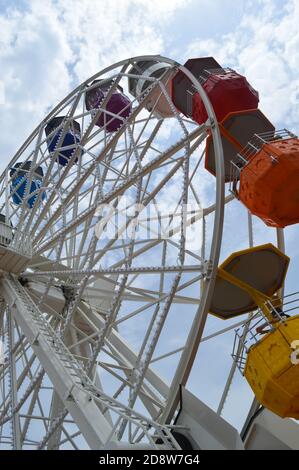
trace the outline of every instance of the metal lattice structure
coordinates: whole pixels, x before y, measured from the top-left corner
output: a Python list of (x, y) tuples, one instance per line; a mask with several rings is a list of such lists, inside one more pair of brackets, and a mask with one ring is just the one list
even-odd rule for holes
[[(126, 60), (109, 67), (87, 80), (66, 97), (39, 125), (18, 151), (0, 178), (0, 211), (5, 217), (0, 223), (0, 293), (1, 297), (0, 328), (4, 349), (4, 361), (0, 368), (0, 446), (15, 449), (104, 448), (125, 443), (137, 448), (141, 444), (172, 449), (180, 448), (173, 434), (176, 429), (173, 421), (179, 402), (179, 387), (187, 382), (205, 326), (220, 253), (225, 203), (234, 199), (230, 194), (225, 199), (223, 154), (218, 124), (211, 104), (201, 84), (188, 69), (169, 59), (158, 56), (145, 56)], [(178, 70), (188, 78), (204, 103), (209, 118), (201, 126), (182, 116), (172, 102), (168, 87), (169, 81)], [(212, 136), (215, 153), (216, 174), (212, 205), (203, 207), (199, 184), (203, 169), (204, 143), (208, 136)], [(105, 107), (117, 89), (130, 98), (131, 109), (113, 132), (107, 130), (116, 115), (105, 111)], [(146, 75), (133, 97), (127, 81), (141, 79), (143, 71), (136, 75), (138, 63), (164, 64), (165, 72), (157, 77)], [(107, 87), (107, 92), (97, 110), (86, 108), (86, 93), (97, 86), (97, 80)], [(180, 329), (180, 349), (172, 340), (173, 327), (183, 309), (189, 313)], [(236, 366), (233, 364), (218, 410), (220, 415), (229, 390)], [(172, 117), (161, 117), (156, 110), (162, 97), (168, 105)], [(74, 122), (80, 125), (81, 137), (68, 145), (65, 138), (70, 129), (75, 136), (77, 131)], [(188, 244), (187, 230), (194, 230), (198, 238), (192, 248)], [(118, 217), (117, 231), (112, 236), (110, 223), (117, 212)], [(168, 237), (158, 236), (166, 218)], [(55, 129), (45, 130), (53, 120), (62, 117)], [(278, 245), (283, 246), (282, 231), (278, 230)], [(44, 175), (37, 185), (36, 168)], [(249, 215), (249, 238), (252, 242), (252, 223)], [(167, 372), (167, 380), (160, 378), (160, 369)], [(142, 237), (135, 228), (137, 215), (139, 229), (144, 231)], [(96, 125), (105, 112), (103, 126)], [(57, 139), (49, 151), (50, 138)], [(69, 155), (61, 164), (61, 155)], [(171, 195), (171, 209), (167, 206)], [(122, 215), (130, 209), (130, 215)]]

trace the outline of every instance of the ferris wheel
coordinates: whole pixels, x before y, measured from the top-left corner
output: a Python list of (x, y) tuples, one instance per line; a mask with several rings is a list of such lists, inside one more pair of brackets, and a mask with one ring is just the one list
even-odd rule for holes
[[(275, 334), (269, 304), (273, 295), (281, 308), (282, 290), (288, 260), (284, 254), (283, 227), (297, 221), (296, 207), (277, 206), (275, 182), (282, 173), (279, 166), (284, 157), (275, 156), (275, 144), (281, 154), (298, 152), (296, 136), (285, 130), (279, 132), (258, 108), (258, 94), (242, 76), (233, 70), (223, 68), (212, 58), (191, 59), (183, 66), (165, 57), (143, 56), (125, 60), (106, 68), (77, 87), (42, 121), (9, 163), (0, 180), (0, 326), (3, 354), (0, 370), (0, 447), (13, 449), (144, 448), (180, 449), (187, 445), (196, 446), (196, 437), (180, 410), (183, 396), (190, 407), (206, 406), (186, 389), (209, 313), (225, 319), (241, 315), (237, 323), (244, 331), (238, 331), (232, 366), (217, 413), (209, 411), (221, 426), (234, 436), (235, 448), (243, 446), (238, 433), (220, 417), (236, 368), (242, 369), (248, 346), (245, 339), (252, 325), (265, 320)], [(219, 267), (225, 205), (238, 198), (248, 209), (249, 249), (230, 258)], [(259, 217), (277, 233), (277, 246), (253, 247), (252, 213)], [(251, 174), (260, 176), (261, 165), (267, 178), (269, 168), (279, 168), (270, 178), (273, 198), (268, 202)], [(262, 278), (257, 273), (265, 263), (269, 267)], [(262, 395), (255, 392), (259, 404), (267, 405)], [(254, 379), (244, 373), (255, 393)], [(234, 325), (210, 335), (211, 339)], [(264, 282), (270, 268), (273, 277)], [(287, 321), (281, 314), (279, 325)], [(267, 407), (275, 412), (275, 403)]]

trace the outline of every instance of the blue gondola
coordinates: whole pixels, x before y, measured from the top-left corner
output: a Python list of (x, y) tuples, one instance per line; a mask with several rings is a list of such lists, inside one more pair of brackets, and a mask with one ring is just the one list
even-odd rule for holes
[[(76, 145), (80, 143), (81, 139), (81, 130), (80, 125), (77, 121), (73, 121), (69, 124), (69, 128), (65, 134), (63, 141), (60, 145), (61, 148), (66, 147), (72, 146), (72, 148), (64, 149), (59, 151), (57, 159), (58, 163), (62, 166), (66, 166), (69, 160), (73, 155), (76, 149)], [(64, 126), (62, 124), (66, 117), (62, 116), (53, 118), (47, 125), (45, 129), (46, 137), (50, 136), (47, 140), (47, 145), (49, 153), (55, 152), (58, 143), (62, 134)], [(57, 128), (59, 128), (56, 133), (52, 134)], [(75, 162), (77, 162), (79, 158), (75, 158)]]
[[(28, 182), (29, 174), (32, 164), (31, 160), (26, 162), (19, 162), (14, 165), (10, 170), (11, 184), (10, 188), (12, 195), (12, 199), (15, 205), (19, 205), (23, 202), (25, 195)], [(42, 183), (44, 174), (41, 166), (37, 166), (34, 170), (32, 177), (30, 189), (28, 196), (33, 193), (32, 197), (28, 197), (27, 201), (27, 205), (30, 209), (33, 207), (37, 197), (39, 193), (39, 189), (42, 187)], [(44, 200), (46, 196), (45, 192), (43, 191), (41, 196), (41, 200)]]

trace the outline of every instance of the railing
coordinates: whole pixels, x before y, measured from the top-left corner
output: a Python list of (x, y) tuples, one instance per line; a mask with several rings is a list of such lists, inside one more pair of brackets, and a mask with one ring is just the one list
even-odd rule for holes
[[(205, 83), (207, 79), (211, 77), (215, 77), (217, 75), (224, 75), (235, 71), (229, 68), (215, 68), (213, 69), (204, 69), (199, 76), (200, 77), (197, 77), (201, 85)], [(194, 85), (190, 83), (190, 87), (187, 90), (187, 116), (192, 117), (193, 109), (193, 97), (196, 92), (197, 94), (197, 91)]]
[[(286, 129), (274, 131), (269, 131), (264, 133), (258, 134), (254, 134), (252, 138), (244, 148), (239, 152), (235, 156), (231, 161), (230, 170), (230, 185), (229, 189), (237, 198), (239, 190), (238, 185), (240, 177), (240, 173), (256, 154), (260, 151), (264, 144), (273, 142), (281, 140), (286, 140), (292, 138), (297, 138), (297, 136)], [(273, 162), (277, 161), (275, 156), (267, 152), (268, 157)]]
[(204, 69), (198, 79), (201, 84), (203, 84), (208, 78), (215, 77), (218, 75), (225, 75), (231, 73), (236, 73), (233, 69), (229, 68), (213, 68), (211, 69)]
[[(274, 322), (270, 322), (261, 310), (260, 308), (253, 316), (252, 318), (245, 322), (242, 326), (235, 330), (235, 337), (233, 346), (232, 357), (243, 376), (244, 373), (247, 356), (249, 349), (254, 345), (259, 343), (262, 337), (261, 334), (275, 331)], [(276, 307), (273, 302), (269, 301), (265, 302), (265, 305), (273, 315), (275, 323), (281, 323), (285, 322), (292, 312), (297, 310), (299, 313), (299, 291), (291, 294), (284, 296), (283, 301), (283, 307)]]
[(6, 247), (15, 252), (21, 255), (28, 257), (32, 257), (32, 245), (31, 236), (6, 223), (0, 221), (0, 246)]

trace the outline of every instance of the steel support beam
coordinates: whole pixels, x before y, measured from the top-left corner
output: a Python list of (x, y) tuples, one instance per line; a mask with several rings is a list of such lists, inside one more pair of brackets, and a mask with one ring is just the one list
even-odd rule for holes
[[(47, 337), (47, 331), (43, 331), (41, 325), (38, 321), (38, 314), (42, 318), (42, 314), (33, 303), (20, 283), (7, 278), (3, 278), (0, 283), (5, 299), (12, 308), (16, 320), (22, 330), (30, 342), (35, 353), (43, 367), (46, 371), (53, 385), (64, 405), (75, 420), (91, 449), (98, 449), (101, 445), (105, 444), (108, 438), (111, 438), (111, 426), (103, 415), (94, 401), (89, 399), (88, 395), (82, 390), (81, 378), (75, 367), (70, 364), (64, 354), (60, 349), (55, 337)], [(33, 317), (31, 309), (34, 309), (37, 317)], [(59, 347), (53, 347), (55, 341)]]

